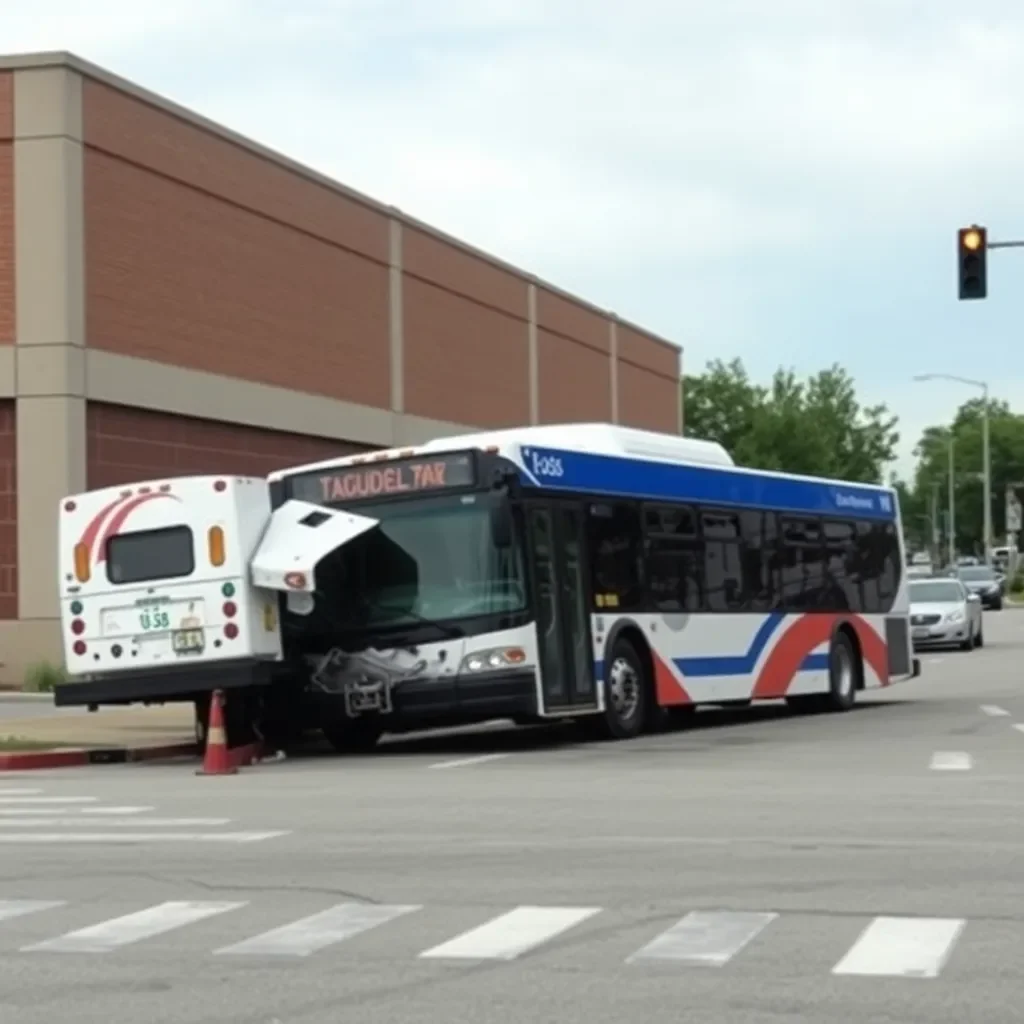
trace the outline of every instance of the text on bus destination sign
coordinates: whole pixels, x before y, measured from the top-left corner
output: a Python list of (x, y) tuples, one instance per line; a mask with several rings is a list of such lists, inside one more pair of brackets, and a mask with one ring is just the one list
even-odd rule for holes
[(313, 501), (334, 502), (400, 494), (433, 491), (469, 486), (474, 482), (473, 464), (468, 455), (417, 459), (390, 464), (382, 463), (347, 467), (297, 481), (296, 491), (300, 490)]

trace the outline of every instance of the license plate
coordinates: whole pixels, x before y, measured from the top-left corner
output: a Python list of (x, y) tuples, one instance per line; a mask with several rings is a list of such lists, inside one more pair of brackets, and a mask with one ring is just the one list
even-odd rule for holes
[(915, 628), (913, 631), (913, 638), (927, 638), (929, 634), (929, 630), (925, 627), (926, 628)]
[(205, 637), (204, 630), (200, 628), (176, 630), (172, 633), (172, 647), (175, 653), (184, 653), (203, 652), (205, 645)]

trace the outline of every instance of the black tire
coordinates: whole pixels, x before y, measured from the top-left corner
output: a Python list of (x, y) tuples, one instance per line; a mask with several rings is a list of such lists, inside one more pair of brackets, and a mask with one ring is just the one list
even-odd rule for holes
[(857, 691), (861, 685), (863, 668), (858, 652), (846, 632), (840, 631), (834, 635), (829, 654), (829, 671), (830, 689), (822, 701), (823, 709), (835, 712), (848, 711), (855, 705)]
[(966, 652), (969, 652), (973, 650), (975, 645), (973, 630), (972, 630), (964, 641), (959, 644), (959, 649)]
[(211, 696), (208, 694), (196, 699), (194, 703), (194, 728), (195, 740), (199, 749), (200, 753), (204, 753), (206, 748), (208, 735), (209, 720), (211, 705)]
[(1003, 610), (1003, 599), (999, 598), (994, 602), (992, 606), (992, 610), (997, 611)]
[(369, 753), (375, 748), (382, 734), (383, 730), (378, 726), (366, 721), (338, 719), (333, 719), (322, 724), (321, 729), (328, 742), (337, 753), (348, 754)]
[(984, 644), (983, 625), (979, 626), (979, 630), (977, 636), (975, 640), (975, 646), (978, 648), (982, 648)]
[(620, 637), (613, 644), (606, 660), (605, 711), (590, 723), (594, 734), (603, 739), (619, 740), (632, 739), (644, 732), (648, 720), (651, 703), (652, 683), (644, 660), (630, 641)]

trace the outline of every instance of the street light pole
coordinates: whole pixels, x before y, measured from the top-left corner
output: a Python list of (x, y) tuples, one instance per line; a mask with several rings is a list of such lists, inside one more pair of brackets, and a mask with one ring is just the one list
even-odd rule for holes
[(948, 496), (948, 552), (949, 566), (953, 568), (956, 564), (955, 515), (954, 451), (955, 435), (950, 430), (948, 450), (949, 463)]
[(989, 406), (989, 388), (986, 382), (943, 373), (916, 374), (913, 379), (917, 381), (946, 380), (957, 382), (981, 389), (983, 397), (982, 422), (983, 456), (983, 498), (984, 502), (983, 519), (985, 563), (990, 565), (992, 545), (991, 472)]

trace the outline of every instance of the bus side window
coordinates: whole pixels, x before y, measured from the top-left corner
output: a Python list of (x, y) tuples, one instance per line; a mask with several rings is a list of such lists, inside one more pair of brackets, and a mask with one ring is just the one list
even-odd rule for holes
[(731, 512), (705, 511), (700, 518), (704, 543), (704, 570), (707, 606), (708, 610), (714, 612), (734, 612), (747, 610), (747, 596), (740, 551), (740, 527), (738, 515)]
[(782, 587), (782, 606), (787, 609), (820, 609), (822, 597), (825, 592), (825, 554), (820, 522), (812, 518), (783, 517), (781, 521)]
[(826, 585), (829, 592), (829, 610), (859, 612), (863, 604), (862, 589), (856, 570), (856, 551), (855, 528), (852, 523), (825, 519), (823, 526), (825, 549), (825, 559)]
[[(591, 504), (588, 509), (587, 526), (591, 588), (595, 608), (606, 611), (609, 607), (622, 611), (641, 611), (643, 606), (642, 543), (639, 511), (635, 506), (623, 503), (609, 504)], [(615, 603), (610, 606), (605, 602), (610, 595)], [(600, 605), (596, 600), (599, 596), (602, 600)]]
[(898, 542), (894, 526), (890, 523), (883, 524), (857, 521), (857, 555), (863, 587), (864, 600), (863, 611), (867, 613), (882, 613), (890, 611), (899, 586), (901, 571)]
[(650, 604), (659, 611), (665, 613), (697, 612), (703, 610), (703, 553), (698, 534), (695, 514), (692, 509), (676, 506), (647, 506), (644, 511), (647, 582)]
[(776, 548), (777, 523), (775, 513), (750, 510), (740, 512), (741, 555), (746, 594), (746, 610), (752, 612), (768, 612), (774, 608), (779, 588)]

